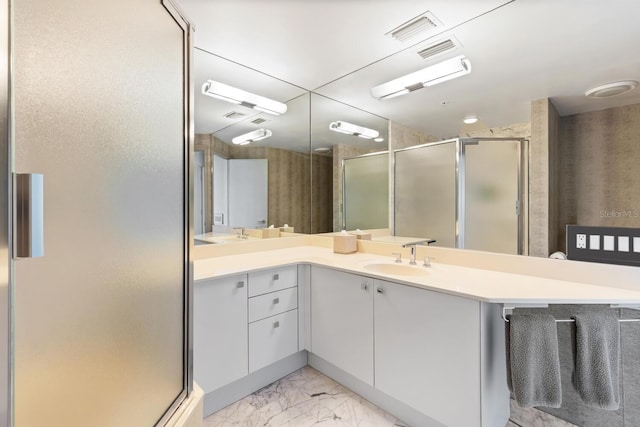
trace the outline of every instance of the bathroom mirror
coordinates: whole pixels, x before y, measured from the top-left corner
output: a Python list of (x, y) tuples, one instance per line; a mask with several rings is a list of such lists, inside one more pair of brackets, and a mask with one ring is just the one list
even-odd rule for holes
[[(342, 230), (344, 226), (343, 219), (345, 200), (343, 190), (343, 160), (373, 153), (386, 151), (388, 146), (388, 123), (386, 119), (315, 93), (311, 93), (311, 140), (313, 164), (312, 184), (313, 204), (319, 208), (312, 211), (316, 215), (311, 232), (322, 233)], [(351, 198), (345, 202), (357, 207), (365, 198), (380, 199), (376, 193)], [(376, 162), (369, 165), (377, 169), (370, 172), (380, 177), (381, 172), (388, 174), (388, 163), (385, 167), (384, 162)], [(356, 209), (352, 212), (362, 216), (361, 218), (354, 217), (354, 224), (372, 224), (365, 216), (366, 209)], [(385, 221), (375, 221), (376, 224), (384, 222), (384, 226), (375, 228), (387, 228), (388, 221), (388, 209), (386, 208), (381, 212), (377, 211), (374, 216), (387, 218)], [(369, 138), (358, 136), (358, 128), (349, 128), (350, 124), (372, 132)], [(342, 132), (330, 129), (336, 127), (337, 123), (345, 124), (346, 128)], [(381, 207), (379, 202), (376, 207)]]

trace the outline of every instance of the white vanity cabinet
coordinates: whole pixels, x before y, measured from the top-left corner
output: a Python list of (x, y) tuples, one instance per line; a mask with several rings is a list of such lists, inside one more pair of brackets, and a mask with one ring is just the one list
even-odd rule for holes
[(464, 426), (469, 427), (481, 425), (481, 369), (480, 302), (404, 285), (375, 280), (374, 314), (375, 346), (375, 387), (447, 426)]
[(247, 289), (247, 275), (239, 275), (225, 278), (208, 280), (198, 283), (194, 290), (194, 323), (193, 330), (194, 354), (193, 358), (194, 368), (194, 379), (206, 393), (210, 392), (241, 378), (248, 374), (248, 370)]
[(270, 365), (288, 356), (298, 352), (298, 306), (297, 265), (249, 273), (248, 279), (249, 287), (248, 313), (249, 321), (249, 374)]
[(320, 267), (312, 266), (311, 271), (311, 352), (369, 385), (373, 386), (373, 280), (365, 277)]

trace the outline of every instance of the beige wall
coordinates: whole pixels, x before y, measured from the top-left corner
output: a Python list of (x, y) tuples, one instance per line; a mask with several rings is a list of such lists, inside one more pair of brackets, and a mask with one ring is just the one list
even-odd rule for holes
[(559, 146), (559, 159), (557, 179), (559, 192), (559, 207), (556, 233), (559, 237), (556, 246), (557, 250), (565, 250), (565, 224), (576, 224), (593, 226), (636, 227), (640, 226), (640, 195), (640, 103), (622, 107), (562, 117), (558, 127), (561, 144)]
[(312, 213), (311, 218), (311, 233), (323, 233), (333, 231), (333, 159), (331, 155), (312, 154), (312, 170), (311, 209)]

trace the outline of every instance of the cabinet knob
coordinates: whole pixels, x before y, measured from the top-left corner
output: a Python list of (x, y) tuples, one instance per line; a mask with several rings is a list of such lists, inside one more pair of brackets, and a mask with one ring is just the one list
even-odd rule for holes
[(279, 274), (274, 274), (273, 276), (273, 280), (279, 280)]
[(367, 290), (368, 289), (368, 285), (366, 283), (362, 283), (361, 285), (361, 289), (363, 290)]
[(378, 287), (377, 290), (376, 288), (377, 293), (382, 294), (384, 294), (384, 292), (383, 288)]
[(243, 288), (245, 284), (244, 281), (241, 281), (237, 282), (237, 288)]
[(275, 298), (273, 301), (273, 304), (278, 304), (279, 302), (279, 298)]
[(273, 321), (273, 326), (274, 328), (278, 328), (280, 325), (279, 326), (279, 321), (275, 321), (274, 323)]

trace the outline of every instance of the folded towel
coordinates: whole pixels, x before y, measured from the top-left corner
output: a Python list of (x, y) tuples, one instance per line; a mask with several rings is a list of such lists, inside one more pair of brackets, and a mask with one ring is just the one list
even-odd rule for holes
[(548, 314), (520, 314), (514, 313), (509, 318), (507, 329), (508, 342), (507, 353), (507, 381), (517, 403), (522, 407), (544, 406), (557, 408), (561, 406), (562, 398), (561, 380), (556, 323), (554, 317)]
[(603, 409), (614, 410), (618, 409), (620, 400), (619, 393), (620, 330), (619, 320), (617, 314), (613, 309), (601, 312), (591, 312), (575, 316), (576, 325), (575, 368), (574, 382), (579, 395), (586, 404)]

